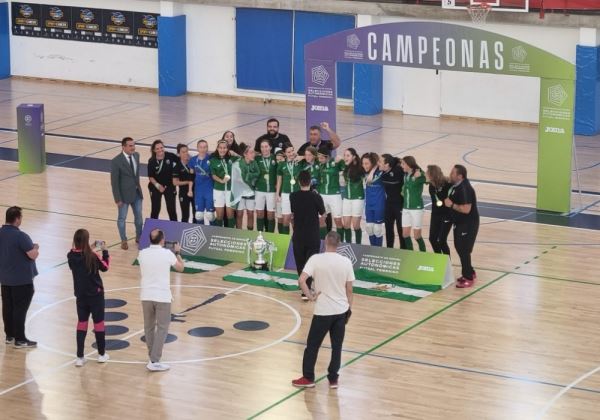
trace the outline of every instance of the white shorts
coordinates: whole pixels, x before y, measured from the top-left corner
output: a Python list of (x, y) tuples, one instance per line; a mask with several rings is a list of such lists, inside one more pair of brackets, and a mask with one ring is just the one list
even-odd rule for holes
[(282, 193), (281, 196), (281, 209), (282, 215), (288, 215), (292, 214), (291, 210), (290, 195), (289, 193)]
[(263, 211), (266, 204), (267, 211), (274, 212), (276, 207), (276, 194), (273, 192), (269, 193), (256, 191), (255, 194), (255, 208), (259, 211)]
[(342, 198), (340, 194), (333, 194), (329, 195), (322, 195), (323, 201), (324, 201), (325, 209), (327, 214), (331, 213), (333, 218), (338, 218), (342, 217)]
[(231, 202), (231, 191), (225, 191), (213, 190), (214, 206), (215, 208), (232, 207)]
[(343, 199), (343, 209), (342, 213), (344, 217), (361, 217), (363, 216), (365, 204), (363, 199)]
[(236, 210), (243, 211), (243, 210), (254, 211), (255, 209), (255, 197), (249, 198), (242, 197), (238, 203), (237, 206)]
[(402, 212), (402, 227), (411, 227), (414, 229), (422, 229), (422, 223), (423, 219), (424, 211), (423, 209), (404, 209)]

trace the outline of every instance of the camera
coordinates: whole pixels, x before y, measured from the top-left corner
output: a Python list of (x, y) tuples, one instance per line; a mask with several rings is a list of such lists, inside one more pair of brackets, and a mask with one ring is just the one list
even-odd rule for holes
[(165, 241), (165, 243), (164, 248), (169, 250), (173, 252), (175, 252), (175, 245), (179, 243), (176, 241)]
[(98, 249), (101, 249), (103, 247), (104, 243), (104, 241), (100, 240), (96, 240), (94, 243), (94, 247)]

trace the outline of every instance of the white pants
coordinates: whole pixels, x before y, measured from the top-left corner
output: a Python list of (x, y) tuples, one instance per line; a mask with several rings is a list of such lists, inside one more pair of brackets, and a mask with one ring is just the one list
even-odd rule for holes
[(282, 215), (288, 215), (292, 214), (291, 210), (290, 195), (289, 193), (282, 193), (281, 196), (281, 209)]
[(255, 208), (259, 211), (263, 211), (266, 204), (267, 211), (274, 212), (276, 208), (276, 195), (273, 191), (269, 193), (265, 192), (255, 191)]
[(231, 191), (225, 191), (213, 190), (213, 192), (214, 204), (215, 208), (232, 207), (231, 202)]
[(324, 202), (325, 208), (327, 214), (331, 213), (333, 218), (342, 218), (342, 198), (340, 194), (335, 194), (327, 195), (323, 194), (322, 197)]
[(404, 209), (402, 212), (402, 227), (411, 227), (414, 229), (422, 229), (422, 223), (423, 219), (424, 211), (423, 209)]
[(342, 213), (344, 217), (362, 217), (364, 212), (364, 199), (343, 199), (343, 209)]

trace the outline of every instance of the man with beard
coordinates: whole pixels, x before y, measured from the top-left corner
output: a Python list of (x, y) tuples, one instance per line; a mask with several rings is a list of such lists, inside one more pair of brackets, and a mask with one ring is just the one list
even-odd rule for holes
[(267, 122), (267, 133), (261, 136), (256, 140), (254, 149), (258, 153), (260, 153), (260, 144), (263, 139), (269, 139), (271, 146), (271, 150), (284, 149), (284, 144), (292, 144), (288, 136), (279, 132), (279, 121), (275, 118), (270, 118)]

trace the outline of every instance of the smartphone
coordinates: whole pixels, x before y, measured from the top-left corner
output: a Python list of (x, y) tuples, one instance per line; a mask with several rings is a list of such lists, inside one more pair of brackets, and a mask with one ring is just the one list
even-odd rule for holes
[(104, 243), (104, 241), (98, 240), (96, 240), (94, 244), (94, 247), (98, 249), (101, 249)]
[(165, 241), (165, 243), (164, 248), (170, 250), (174, 252), (175, 246), (178, 242), (176, 241)]

